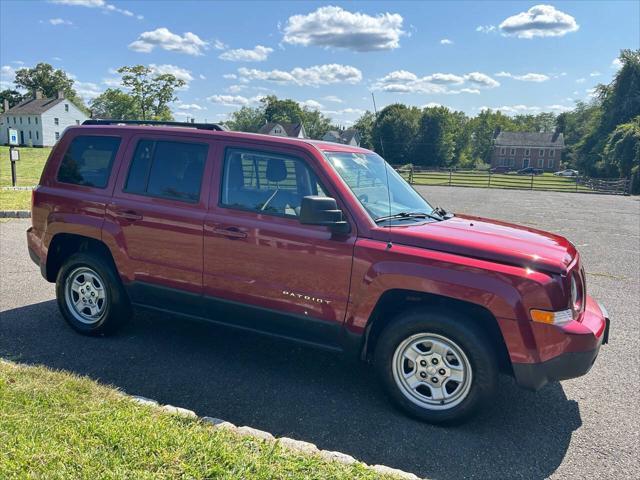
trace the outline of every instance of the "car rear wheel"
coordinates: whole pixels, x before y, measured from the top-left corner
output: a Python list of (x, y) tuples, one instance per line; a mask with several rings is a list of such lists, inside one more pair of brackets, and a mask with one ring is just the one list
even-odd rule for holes
[(394, 403), (412, 416), (431, 423), (458, 423), (476, 412), (492, 398), (496, 390), (498, 371), (496, 357), (484, 333), (468, 317), (444, 310), (419, 309), (401, 314), (391, 321), (382, 333), (375, 350), (375, 365), (384, 386)]
[(59, 308), (65, 319), (73, 329), (81, 333), (93, 335), (111, 333), (124, 323), (131, 315), (129, 300), (113, 267), (102, 256), (91, 254), (79, 253), (71, 256), (64, 264), (58, 274), (56, 284), (56, 294)]

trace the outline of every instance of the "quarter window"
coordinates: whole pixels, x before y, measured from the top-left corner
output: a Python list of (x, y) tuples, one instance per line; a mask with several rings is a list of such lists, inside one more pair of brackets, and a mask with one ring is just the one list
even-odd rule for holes
[(255, 211), (261, 213), (297, 217), (299, 213), (303, 197), (311, 195), (327, 196), (326, 190), (321, 185), (315, 173), (301, 160), (286, 156), (275, 154), (229, 149), (225, 158), (221, 204), (229, 207)]
[(208, 151), (208, 145), (195, 143), (142, 140), (138, 143), (130, 168), (125, 188), (126, 192), (157, 197), (186, 202), (195, 203), (199, 201), (204, 168)]
[[(121, 141), (120, 137), (94, 136), (77, 136), (70, 144), (62, 160), (58, 175), (58, 181), (73, 184), (101, 188), (107, 187), (112, 165)], [(60, 133), (56, 132), (56, 140)]]

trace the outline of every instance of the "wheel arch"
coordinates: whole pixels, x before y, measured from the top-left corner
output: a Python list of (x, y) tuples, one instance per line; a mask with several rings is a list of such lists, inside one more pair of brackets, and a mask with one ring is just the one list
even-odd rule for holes
[[(398, 314), (409, 309), (421, 308), (444, 308), (451, 311), (462, 313), (485, 331), (497, 358), (501, 370), (506, 373), (512, 374), (511, 362), (508, 350), (497, 320), (491, 311), (481, 305), (441, 295), (404, 289), (392, 289), (384, 292), (378, 300), (370, 316), (365, 329), (365, 335), (361, 355), (363, 359), (368, 360), (372, 357), (378, 340), (385, 327), (391, 323)], [(399, 305), (403, 305), (401, 309), (397, 309)]]
[(51, 282), (55, 282), (59, 271), (67, 258), (76, 253), (93, 253), (99, 255), (108, 261), (115, 270), (115, 263), (112, 254), (106, 244), (99, 240), (94, 238), (76, 234), (68, 233), (57, 233), (51, 240), (48, 249), (46, 260), (46, 279)]

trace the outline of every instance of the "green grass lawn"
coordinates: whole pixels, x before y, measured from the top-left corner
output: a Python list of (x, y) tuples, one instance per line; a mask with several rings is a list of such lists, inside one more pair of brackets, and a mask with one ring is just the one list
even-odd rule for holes
[[(39, 148), (19, 147), (21, 160), (16, 163), (18, 186), (33, 186), (38, 184), (42, 170), (51, 150), (51, 147)], [(11, 173), (9, 155), (9, 147), (5, 146), (0, 146), (0, 186), (11, 186)]]
[(242, 436), (224, 429), (216, 429), (200, 420), (172, 415), (136, 403), (116, 390), (99, 384), (92, 380), (64, 372), (0, 361), (0, 479), (34, 478), (53, 479), (146, 478), (301, 479), (372, 479), (381, 477), (361, 464), (347, 465), (326, 461), (315, 455), (307, 455), (286, 450), (275, 443)]
[[(51, 147), (37, 148), (19, 147), (21, 160), (16, 162), (17, 180), (17, 186), (33, 186), (38, 184), (42, 170), (51, 151)], [(30, 210), (31, 192), (19, 190), (15, 191), (11, 190), (0, 190), (0, 210)], [(4, 187), (11, 186), (11, 170), (9, 156), (9, 147), (5, 146), (0, 146), (0, 187)]]

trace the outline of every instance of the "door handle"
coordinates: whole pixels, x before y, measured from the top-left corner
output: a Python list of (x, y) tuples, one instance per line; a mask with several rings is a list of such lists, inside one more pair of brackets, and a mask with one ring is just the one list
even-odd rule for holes
[(116, 212), (115, 210), (115, 215), (119, 218), (129, 221), (135, 221), (142, 220), (143, 216), (132, 210), (127, 210), (121, 211), (117, 210)]
[(247, 238), (247, 233), (240, 230), (236, 227), (230, 227), (226, 228), (213, 228), (212, 233), (224, 236), (231, 239), (242, 239)]

